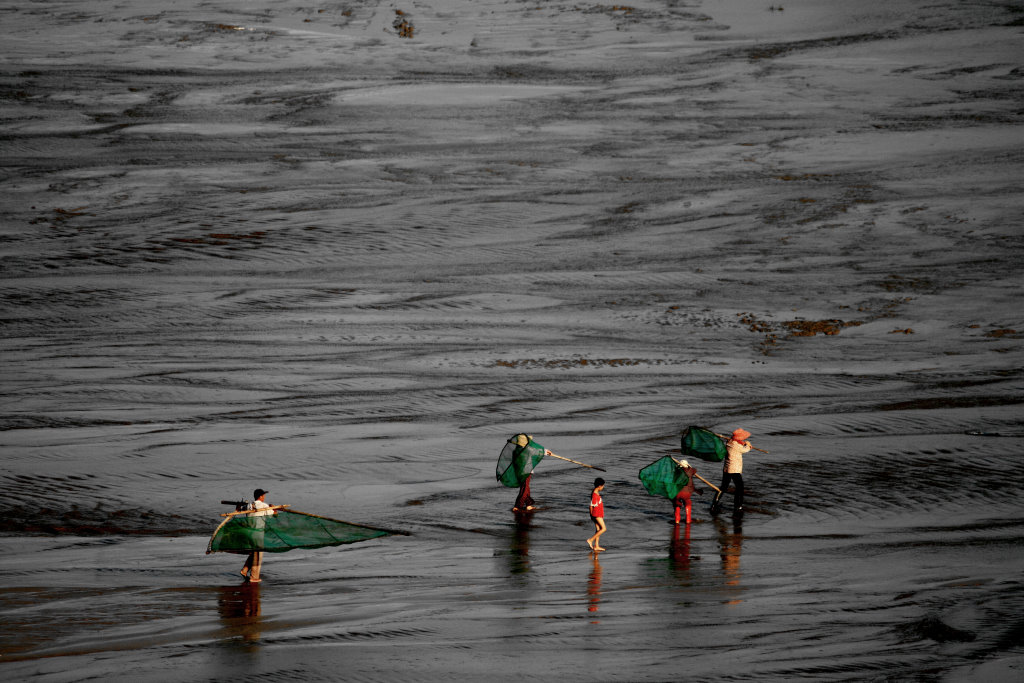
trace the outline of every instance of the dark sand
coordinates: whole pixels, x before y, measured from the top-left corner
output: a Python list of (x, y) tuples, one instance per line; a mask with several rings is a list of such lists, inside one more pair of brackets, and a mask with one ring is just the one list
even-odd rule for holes
[[(0, 676), (8, 680), (68, 681), (339, 680), (765, 680), (1020, 681), (1024, 664), (1022, 340), (1022, 18), (1020, 6), (1004, 2), (694, 0), (613, 5), (481, 0), (305, 5), (291, 1), (106, 3), (70, 0), (23, 3), (0, 10), (0, 242), (2, 325)], [(712, 519), (699, 496), (689, 534), (672, 527), (669, 503), (645, 495), (636, 471), (674, 448), (686, 424), (747, 428), (770, 454), (747, 456), (748, 514)], [(271, 490), (270, 502), (410, 533), (339, 548), (268, 556), (261, 587), (240, 584), (240, 556), (203, 554), (225, 498), (248, 497), (257, 485)], [(521, 430), (557, 453), (607, 468), (605, 553), (594, 559), (585, 544), (591, 471), (547, 459), (532, 482), (542, 510), (518, 525), (509, 511), (516, 492), (496, 485), (492, 468), (506, 437)], [(717, 483), (716, 466), (698, 463), (699, 473)]]

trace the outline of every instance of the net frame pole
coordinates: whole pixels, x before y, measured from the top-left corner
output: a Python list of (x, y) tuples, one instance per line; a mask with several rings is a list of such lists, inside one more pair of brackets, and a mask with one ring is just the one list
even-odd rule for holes
[(350, 522), (343, 520), (323, 516), (296, 510), (287, 510), (293, 514), (297, 514), (333, 522), (340, 522), (352, 526), (385, 532), (394, 535), (409, 535), (409, 532), (388, 529)]
[(600, 467), (595, 466), (584, 463), (565, 457), (561, 456), (547, 450), (547, 455), (579, 465), (585, 467), (597, 470), (597, 471), (606, 472), (608, 471)]
[[(721, 490), (713, 484), (709, 482), (705, 479), (695, 472), (694, 476), (699, 479), (712, 489), (721, 493)], [(682, 462), (672, 457), (672, 460), (681, 467), (683, 467)]]
[[(726, 441), (731, 440), (731, 437), (720, 434), (714, 432), (710, 432)], [(750, 445), (751, 449), (759, 451), (766, 454), (770, 454), (769, 451), (764, 450)]]
[(276, 506), (269, 506), (266, 508), (262, 508), (258, 510), (248, 510), (236, 511), (228, 513), (221, 513), (221, 517), (228, 517), (237, 515), (250, 514), (267, 511), (268, 510), (275, 510), (286, 509), (290, 507), (290, 505), (278, 505)]

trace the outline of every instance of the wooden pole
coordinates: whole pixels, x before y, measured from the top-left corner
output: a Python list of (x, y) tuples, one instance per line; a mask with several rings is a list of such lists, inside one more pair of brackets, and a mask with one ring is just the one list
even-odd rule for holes
[[(708, 486), (717, 491), (721, 493), (720, 489), (699, 475), (695, 473), (694, 475)], [(671, 459), (675, 462), (681, 467), (683, 466), (681, 461), (674, 458)]]
[(346, 524), (352, 526), (390, 533), (391, 534), (406, 535), (410, 535), (409, 532), (376, 527), (349, 522), (297, 510), (288, 510), (293, 514), (297, 514), (319, 519)]
[(698, 474), (695, 474), (695, 476), (711, 488), (720, 493), (721, 493), (721, 490), (717, 487), (709, 482)]
[[(716, 433), (712, 432), (716, 436), (729, 441), (731, 437)], [(751, 445), (750, 447), (754, 450), (756, 450), (769, 455), (769, 452), (765, 450), (755, 447)]]
[(561, 456), (549, 451), (546, 451), (546, 454), (556, 458), (560, 459), (585, 467), (597, 470), (597, 471), (606, 472), (606, 470), (602, 468), (584, 463)]
[(262, 512), (268, 510), (274, 510), (285, 509), (290, 507), (290, 505), (278, 505), (276, 506), (271, 506), (257, 510), (248, 510), (238, 511), (227, 513), (223, 513), (219, 516), (226, 517), (233, 516), (243, 514), (252, 514), (256, 512)]

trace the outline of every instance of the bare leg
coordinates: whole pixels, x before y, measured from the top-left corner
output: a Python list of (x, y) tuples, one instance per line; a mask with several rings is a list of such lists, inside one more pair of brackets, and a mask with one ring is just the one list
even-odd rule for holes
[(248, 556), (246, 561), (239, 573), (247, 580), (251, 579), (250, 578), (250, 572), (252, 568), (254, 561), (254, 557), (255, 553), (250, 553)]
[(262, 551), (253, 552), (253, 560), (249, 574), (249, 581), (254, 583), (261, 582), (260, 574), (262, 563), (263, 555)]
[(598, 540), (601, 535), (606, 531), (606, 526), (603, 518), (594, 518), (594, 520), (596, 531), (594, 535), (587, 539), (587, 542), (591, 549), (597, 551), (603, 551), (605, 549), (599, 545)]

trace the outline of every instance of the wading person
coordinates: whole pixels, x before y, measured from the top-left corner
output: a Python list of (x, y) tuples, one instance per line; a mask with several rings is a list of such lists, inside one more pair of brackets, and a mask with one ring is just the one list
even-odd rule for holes
[(731, 438), (726, 442), (726, 456), (723, 466), (723, 478), (720, 491), (716, 497), (713, 507), (717, 507), (722, 496), (728, 488), (730, 481), (735, 484), (733, 513), (743, 513), (744, 487), (742, 475), (743, 463), (743, 454), (749, 451), (751, 447), (747, 440), (752, 435), (741, 427), (733, 431)]
[(701, 490), (695, 488), (694, 481), (697, 471), (684, 459), (680, 464), (687, 475), (689, 480), (685, 487), (676, 495), (674, 512), (675, 524), (679, 524), (681, 520), (681, 508), (685, 508), (685, 520), (686, 524), (691, 524), (691, 496), (694, 492), (701, 494)]
[[(245, 516), (251, 519), (252, 534), (254, 542), (260, 547), (262, 547), (266, 521), (263, 517), (276, 514), (274, 510), (268, 508), (272, 507), (264, 500), (268, 492), (262, 489), (256, 489), (253, 494), (254, 500), (247, 508), (256, 512)], [(240, 573), (248, 582), (257, 583), (261, 581), (260, 577), (263, 555), (263, 550), (257, 550), (250, 553)]]
[[(541, 448), (538, 444), (532, 443), (532, 436), (520, 434), (508, 442), (515, 445), (515, 449), (512, 453), (512, 460), (510, 469), (515, 472), (515, 481), (521, 481), (519, 491), (512, 509), (513, 513), (521, 513), (536, 510), (535, 500), (530, 496), (530, 484), (534, 464), (539, 461), (542, 456), (538, 457), (537, 448)], [(543, 452), (544, 456), (551, 455), (551, 451), (545, 448)], [(514, 486), (506, 482), (506, 486)], [(533, 451), (529, 448), (532, 444)]]
[(595, 534), (586, 540), (591, 549), (595, 551), (601, 551), (606, 550), (599, 543), (598, 539), (606, 530), (606, 525), (604, 521), (604, 510), (603, 501), (600, 493), (603, 489), (605, 485), (605, 481), (601, 478), (595, 479), (590, 502), (590, 515), (595, 527)]
[(534, 501), (530, 495), (530, 481), (532, 477), (532, 471), (526, 478), (521, 486), (512, 510), (517, 513), (521, 512), (532, 511), (535, 509)]

